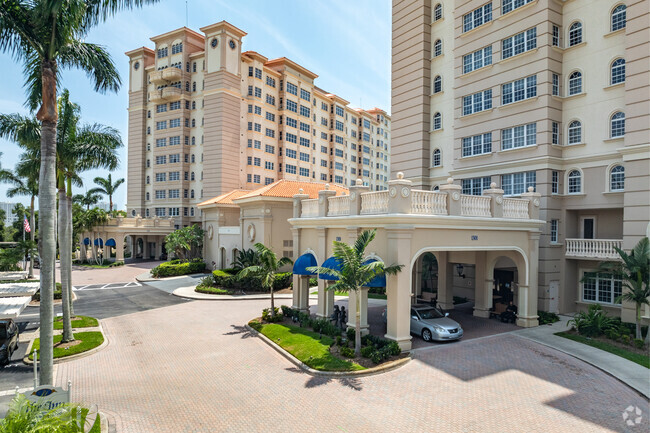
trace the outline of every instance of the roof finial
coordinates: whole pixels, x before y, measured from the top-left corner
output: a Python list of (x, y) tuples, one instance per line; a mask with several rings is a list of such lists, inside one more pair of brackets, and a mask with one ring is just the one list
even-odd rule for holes
[(304, 194), (304, 192), (303, 188), (299, 188), (298, 193), (300, 194)]
[(397, 179), (401, 180), (402, 179), (404, 178), (404, 173), (402, 172), (398, 172), (397, 175)]

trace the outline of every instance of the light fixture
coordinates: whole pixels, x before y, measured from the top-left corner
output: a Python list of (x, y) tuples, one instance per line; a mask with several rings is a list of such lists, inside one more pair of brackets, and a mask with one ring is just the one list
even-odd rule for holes
[(463, 272), (464, 268), (462, 264), (457, 264), (456, 266), (456, 270), (458, 274), (459, 277), (465, 278), (465, 276)]

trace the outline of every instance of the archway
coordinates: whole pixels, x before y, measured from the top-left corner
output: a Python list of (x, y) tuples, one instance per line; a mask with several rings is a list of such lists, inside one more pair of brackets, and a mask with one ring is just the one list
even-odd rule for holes
[(225, 247), (221, 247), (220, 249), (219, 260), (220, 260), (219, 265), (220, 269), (225, 269), (227, 266), (227, 262), (226, 264), (227, 258), (226, 253), (226, 249)]
[(143, 238), (137, 238), (136, 244), (135, 247), (135, 258), (143, 258), (144, 256), (144, 242)]

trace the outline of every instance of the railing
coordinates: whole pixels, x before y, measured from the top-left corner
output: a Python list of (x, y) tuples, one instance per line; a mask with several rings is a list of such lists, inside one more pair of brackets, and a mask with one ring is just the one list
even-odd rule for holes
[(491, 198), (488, 196), (479, 196), (461, 194), (461, 215), (464, 216), (491, 217), (491, 212), (490, 208)]
[(302, 210), (301, 217), (317, 217), (319, 212), (318, 199), (306, 199), (302, 201)]
[(328, 198), (328, 216), (343, 216), (350, 215), (350, 207), (351, 201), (349, 195), (342, 195), (340, 196), (334, 196)]
[(162, 77), (164, 80), (171, 81), (177, 81), (181, 79), (182, 75), (182, 71), (179, 69), (175, 67), (170, 67), (172, 68), (167, 68), (163, 70), (162, 71)]
[(161, 84), (162, 84), (166, 81), (163, 78), (162, 70), (157, 70), (159, 71), (153, 71), (149, 74), (149, 78), (152, 83), (156, 85)]
[(162, 98), (164, 99), (171, 100), (175, 100), (180, 99), (182, 91), (179, 88), (175, 87), (166, 87), (162, 89)]
[(376, 191), (374, 192), (369, 192), (361, 194), (361, 214), (382, 214), (388, 212), (388, 207), (389, 195), (388, 191)]
[(447, 194), (437, 192), (429, 191), (412, 190), (412, 203), (411, 212), (415, 214), (444, 215), (448, 214), (447, 207)]
[(613, 247), (622, 248), (622, 240), (598, 239), (565, 239), (566, 249), (566, 256), (569, 257), (588, 258), (601, 259), (618, 259), (619, 255)]
[(524, 219), (529, 219), (529, 214), (528, 209), (529, 201), (525, 199), (503, 198), (503, 218)]
[(109, 218), (103, 226), (118, 227), (169, 227), (174, 225), (174, 218), (166, 218), (152, 217), (148, 218), (136, 217), (127, 218), (121, 217), (115, 218)]
[(159, 102), (163, 100), (162, 93), (162, 91), (160, 90), (153, 90), (148, 93), (149, 97), (149, 100), (152, 102)]

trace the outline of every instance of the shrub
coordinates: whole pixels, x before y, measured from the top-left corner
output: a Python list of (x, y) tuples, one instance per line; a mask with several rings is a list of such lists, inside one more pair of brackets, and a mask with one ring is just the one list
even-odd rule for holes
[(644, 346), (644, 340), (642, 339), (636, 339), (636, 337), (633, 341), (634, 346), (639, 349), (642, 349)]
[(617, 329), (612, 328), (605, 331), (605, 336), (609, 339), (613, 340), (614, 341), (618, 341), (620, 337), (620, 335)]
[(355, 354), (353, 349), (348, 347), (341, 347), (340, 350), (341, 355), (346, 358), (354, 358)]
[(123, 266), (125, 263), (121, 261), (119, 262), (114, 262), (109, 265), (109, 267), (116, 267)]
[(204, 261), (194, 259), (196, 260), (181, 262), (175, 259), (169, 262), (165, 262), (156, 267), (151, 270), (151, 275), (155, 278), (159, 278), (204, 272), (206, 265)]
[(285, 317), (293, 317), (297, 314), (298, 310), (297, 310), (285, 305), (282, 305), (281, 307), (282, 313), (284, 316)]
[(231, 292), (225, 289), (217, 287), (204, 286), (200, 286), (200, 285), (195, 288), (195, 292), (199, 293), (210, 294), (225, 295), (229, 295), (232, 293)]
[(214, 276), (210, 274), (211, 275), (205, 276), (207, 277), (202, 278), (197, 286), (197, 288), (209, 287), (213, 287), (215, 285), (214, 282)]
[[(61, 300), (62, 298), (62, 288), (61, 283), (57, 282), (56, 287), (53, 293), (53, 299), (56, 300)], [(41, 302), (40, 301), (40, 289), (32, 296), (32, 300)]]
[(568, 324), (573, 326), (579, 334), (589, 337), (594, 337), (599, 336), (609, 329), (613, 328), (616, 324), (616, 322), (613, 318), (609, 317), (599, 304), (594, 304), (589, 306), (588, 312), (580, 312), (575, 315), (573, 319), (568, 322)]
[(353, 328), (348, 328), (346, 331), (346, 335), (348, 340), (350, 341), (354, 341), (355, 339), (355, 329)]
[(318, 280), (319, 279), (311, 277), (313, 278), (309, 278), (309, 285), (310, 287), (319, 285), (318, 284)]
[(631, 340), (632, 340), (630, 336), (626, 334), (625, 335), (621, 335), (620, 341), (624, 344), (630, 344)]
[(361, 356), (366, 358), (370, 358), (373, 353), (374, 353), (376, 349), (371, 345), (363, 347), (362, 346), (361, 352)]
[(560, 319), (558, 315), (554, 313), (543, 311), (538, 311), (539, 320), (539, 324), (541, 325), (554, 323), (559, 321)]
[(253, 320), (249, 322), (249, 326), (259, 332), (260, 332), (262, 328), (262, 324), (258, 321), (257, 320)]
[(338, 346), (342, 346), (343, 340), (342, 342), (342, 338), (339, 334), (336, 338), (336, 343)]
[(212, 272), (212, 276), (215, 286), (226, 288), (234, 288), (235, 278), (234, 276), (224, 271), (220, 270), (215, 270)]
[(266, 308), (262, 310), (262, 318), (264, 321), (273, 323), (274, 322), (278, 322), (283, 320), (283, 316), (280, 314), (278, 306), (274, 308), (274, 310), (275, 315), (273, 317), (271, 314), (271, 310), (270, 308)]
[(286, 272), (284, 273), (279, 273), (275, 275), (273, 286), (274, 291), (285, 289), (292, 286), (293, 274), (292, 272)]

